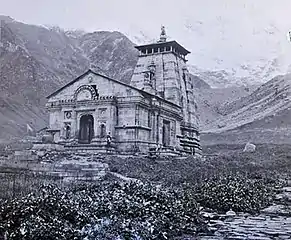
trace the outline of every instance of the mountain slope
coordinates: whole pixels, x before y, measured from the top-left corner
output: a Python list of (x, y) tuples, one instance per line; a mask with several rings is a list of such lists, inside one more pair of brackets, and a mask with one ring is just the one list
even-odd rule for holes
[(223, 116), (208, 124), (208, 130), (205, 132), (223, 132), (234, 129), (246, 130), (249, 129), (270, 129), (275, 131), (282, 128), (288, 129), (291, 123), (291, 74), (276, 77), (270, 81), (257, 88), (254, 92), (247, 96), (232, 102), (221, 107), (220, 110)]
[(67, 33), (57, 28), (48, 29), (44, 27), (29, 25), (17, 22), (10, 18), (6, 17), (1, 17), (0, 66), (0, 138), (5, 139), (25, 134), (27, 124), (31, 125), (34, 129), (39, 129), (46, 126), (48, 117), (44, 106), (46, 101), (45, 97), (58, 88), (84, 72), (90, 67), (97, 71), (101, 72), (115, 78), (123, 80), (128, 82), (137, 59), (137, 53), (134, 48), (132, 43), (121, 33), (113, 32), (98, 32), (90, 34), (86, 34), (82, 33), (78, 35), (71, 32)]
[[(46, 101), (45, 97), (52, 92), (84, 72), (89, 68), (93, 69), (111, 77), (129, 83), (132, 73), (137, 61), (138, 53), (133, 44), (129, 39), (119, 32), (108, 32), (104, 31), (89, 33), (77, 31), (64, 31), (57, 27), (48, 28), (20, 23), (8, 17), (0, 16), (3, 21), (1, 25), (0, 60), (0, 69), (1, 73), (0, 80), (0, 139), (20, 136), (26, 133), (26, 126), (28, 124), (35, 129), (40, 129), (47, 125), (48, 116), (44, 107)], [(198, 92), (205, 91), (211, 87), (199, 77), (192, 75), (194, 86)]]
[(255, 84), (254, 86), (244, 87), (234, 86), (236, 87), (219, 88), (215, 88), (197, 89), (195, 95), (197, 100), (198, 106), (198, 110), (200, 117), (200, 129), (203, 131), (207, 131), (211, 125), (209, 124), (215, 121), (219, 127), (221, 123), (221, 120), (217, 121), (220, 119), (225, 115), (226, 115), (223, 111), (223, 106), (232, 102), (238, 100), (242, 97), (248, 96), (256, 87)]
[[(1, 23), (0, 60), (0, 139), (21, 136), (25, 135), (27, 123), (37, 130), (46, 126), (48, 118), (45, 108), (46, 96), (90, 68), (122, 81), (129, 82), (137, 59), (137, 53), (132, 42), (120, 32), (108, 32), (104, 31), (91, 33), (69, 31), (71, 32), (66, 32), (58, 28), (48, 28), (29, 25), (17, 22), (10, 18), (0, 16)], [(237, 134), (237, 140), (244, 132), (255, 133), (265, 131), (276, 133), (289, 132), (284, 130), (291, 124), (290, 110), (290, 87), (291, 75), (286, 75), (275, 78), (258, 88), (254, 85), (249, 85), (249, 80), (240, 83), (245, 86), (229, 86), (229, 73), (225, 71), (203, 71), (190, 66), (190, 72), (196, 72), (192, 75), (201, 123), (201, 129), (205, 132), (212, 134)]]
[(105, 72), (107, 76), (129, 83), (135, 66), (137, 61), (138, 51), (134, 47), (133, 43), (128, 40), (124, 35), (118, 32), (113, 32), (110, 34), (104, 31), (99, 32), (89, 33), (83, 35), (77, 40), (78, 46), (82, 49), (84, 53), (88, 58), (90, 62), (95, 64)]

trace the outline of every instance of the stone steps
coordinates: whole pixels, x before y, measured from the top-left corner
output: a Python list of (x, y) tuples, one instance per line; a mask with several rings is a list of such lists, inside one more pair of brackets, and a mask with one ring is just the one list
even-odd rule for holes
[(103, 145), (89, 144), (78, 144), (74, 145), (65, 145), (65, 150), (68, 150), (80, 153), (116, 153), (116, 149), (112, 146), (113, 147), (108, 147)]

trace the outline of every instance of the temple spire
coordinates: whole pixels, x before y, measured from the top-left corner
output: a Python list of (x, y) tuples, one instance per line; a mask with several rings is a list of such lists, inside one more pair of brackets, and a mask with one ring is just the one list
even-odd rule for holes
[(166, 42), (167, 38), (165, 28), (165, 26), (162, 26), (161, 29), (160, 40), (157, 42)]

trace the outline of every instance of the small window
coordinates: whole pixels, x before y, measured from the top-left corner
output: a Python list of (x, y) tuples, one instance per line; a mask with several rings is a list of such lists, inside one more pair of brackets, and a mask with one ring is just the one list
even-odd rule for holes
[(182, 75), (184, 82), (186, 79), (186, 75), (187, 74), (183, 73), (183, 77)]
[(155, 73), (154, 72), (150, 72), (150, 81), (152, 81), (154, 79), (155, 75)]
[(103, 138), (106, 136), (106, 128), (105, 124), (101, 124), (100, 127), (100, 137)]
[(164, 91), (159, 91), (158, 93), (163, 99), (164, 97)]
[(168, 45), (166, 48), (166, 51), (170, 51), (170, 47)]
[(66, 133), (65, 131), (65, 137), (66, 139), (70, 139), (71, 133), (71, 128), (68, 124), (65, 128)]
[(157, 53), (158, 52), (158, 48), (154, 48), (154, 53)]
[(161, 47), (160, 50), (160, 52), (164, 52), (164, 47)]
[(152, 49), (148, 49), (148, 54), (151, 54), (152, 53)]
[(144, 49), (140, 52), (142, 52), (142, 54), (146, 54), (146, 50)]
[(197, 103), (194, 103), (194, 107), (196, 111), (198, 108)]
[(126, 89), (127, 96), (132, 96), (132, 92), (131, 89)]

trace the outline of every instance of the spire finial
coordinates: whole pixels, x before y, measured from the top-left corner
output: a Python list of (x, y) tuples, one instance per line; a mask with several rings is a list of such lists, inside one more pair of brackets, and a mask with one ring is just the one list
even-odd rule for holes
[(160, 38), (159, 42), (166, 42), (167, 38), (166, 33), (165, 26), (162, 25), (161, 27), (161, 31)]

